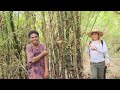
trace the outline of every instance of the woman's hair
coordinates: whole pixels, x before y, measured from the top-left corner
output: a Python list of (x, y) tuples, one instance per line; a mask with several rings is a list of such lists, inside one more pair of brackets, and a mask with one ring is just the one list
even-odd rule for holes
[(39, 38), (39, 33), (35, 30), (30, 31), (28, 34), (29, 39), (31, 35), (32, 34), (36, 34)]

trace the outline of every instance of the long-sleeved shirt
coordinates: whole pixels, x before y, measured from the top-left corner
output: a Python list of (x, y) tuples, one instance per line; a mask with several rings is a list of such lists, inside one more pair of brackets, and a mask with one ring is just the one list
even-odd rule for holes
[[(96, 63), (104, 61), (109, 62), (109, 59), (107, 58), (108, 56), (108, 49), (106, 44), (104, 40), (103, 41), (103, 47), (100, 41), (92, 41), (89, 48), (87, 46), (86, 51), (87, 52), (85, 53), (90, 54), (90, 62), (96, 62)], [(95, 47), (97, 50), (98, 51), (92, 50), (91, 51), (91, 47)], [(104, 54), (106, 56), (104, 59)], [(90, 51), (89, 52), (89, 50), (90, 50)]]

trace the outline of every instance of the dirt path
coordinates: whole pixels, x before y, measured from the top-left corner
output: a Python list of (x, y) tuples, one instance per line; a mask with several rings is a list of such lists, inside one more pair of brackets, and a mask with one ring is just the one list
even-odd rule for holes
[(111, 62), (111, 66), (112, 67), (108, 68), (107, 73), (107, 78), (110, 79), (120, 79), (120, 58), (110, 58), (112, 59)]
[[(113, 59), (109, 62), (111, 62), (111, 67), (108, 68), (106, 76), (107, 79), (120, 79), (120, 58), (110, 58)], [(85, 79), (89, 79), (90, 77), (91, 72), (90, 71), (90, 65), (89, 56), (85, 56), (84, 59), (84, 63), (83, 64), (84, 70), (83, 75)]]

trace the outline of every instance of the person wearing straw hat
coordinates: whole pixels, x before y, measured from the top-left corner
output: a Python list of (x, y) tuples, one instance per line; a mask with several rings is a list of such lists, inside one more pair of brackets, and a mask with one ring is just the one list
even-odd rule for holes
[(89, 44), (87, 44), (86, 51), (86, 53), (90, 55), (90, 60), (91, 74), (91, 79), (105, 79), (105, 66), (109, 67), (110, 65), (110, 60), (105, 58), (107, 57), (105, 56), (108, 56), (108, 49), (105, 41), (100, 39), (103, 35), (103, 32), (99, 31), (97, 30), (99, 29), (94, 29), (94, 30), (87, 33), (87, 35), (91, 38), (91, 42), (90, 40)]

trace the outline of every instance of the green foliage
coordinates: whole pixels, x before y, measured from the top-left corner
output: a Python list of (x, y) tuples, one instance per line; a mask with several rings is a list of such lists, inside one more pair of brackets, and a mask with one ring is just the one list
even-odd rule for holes
[[(81, 12), (73, 11), (14, 11), (13, 14), (13, 20), (15, 32), (12, 32), (10, 22), (10, 12), (8, 11), (1, 11), (0, 14), (0, 18), (2, 18), (2, 21), (0, 21), (0, 59), (2, 64), (3, 64), (0, 69), (4, 68), (4, 71), (1, 72), (5, 75), (1, 76), (0, 77), (1, 78), (19, 78), (19, 70), (18, 70), (21, 66), (22, 64), (25, 68), (25, 53), (24, 48), (28, 42), (28, 32), (31, 30), (36, 30), (39, 32), (40, 36), (39, 38), (40, 42), (41, 42), (45, 43), (49, 51), (51, 52), (51, 57), (48, 59), (52, 58), (53, 59), (51, 63), (55, 62), (56, 63), (57, 63), (57, 58), (62, 54), (61, 52), (65, 53), (70, 54), (65, 56), (66, 61), (64, 62), (69, 62), (66, 64), (67, 66), (72, 65), (69, 61), (74, 60), (74, 62), (76, 57), (71, 55), (72, 53), (76, 54), (76, 51), (81, 54), (83, 54), (85, 47), (86, 42), (87, 42), (91, 39), (85, 34), (88, 32), (92, 30), (93, 28), (98, 27), (100, 31), (104, 31), (104, 35), (103, 39), (106, 41), (110, 51), (114, 56), (113, 51), (114, 51), (118, 48), (120, 44), (119, 40), (120, 36), (120, 15), (118, 11), (114, 12), (115, 11), (79, 11)], [(14, 33), (15, 34), (18, 41), (20, 53), (19, 58), (17, 58), (15, 54), (17, 51), (15, 47), (13, 46), (15, 45), (13, 37)], [(22, 69), (22, 74), (24, 79), (25, 78), (26, 72), (23, 67)], [(15, 68), (11, 70), (16, 74), (12, 75), (10, 72), (10, 69), (6, 69), (7, 67), (10, 68)], [(57, 40), (58, 42), (59, 40), (63, 40), (63, 45), (59, 44), (56, 44)], [(77, 51), (75, 47), (76, 43), (80, 44), (79, 45), (78, 49), (79, 47), (80, 50)], [(63, 60), (61, 57), (58, 60)], [(4, 65), (9, 65), (5, 67), (4, 66)], [(70, 59), (71, 57), (75, 59)], [(82, 49), (81, 50), (81, 45), (82, 45)], [(10, 74), (8, 77), (9, 72)], [(52, 55), (54, 55), (56, 56), (52, 56)]]

